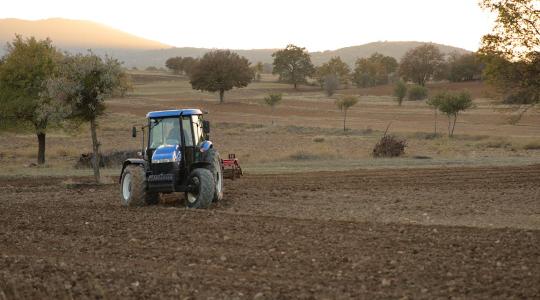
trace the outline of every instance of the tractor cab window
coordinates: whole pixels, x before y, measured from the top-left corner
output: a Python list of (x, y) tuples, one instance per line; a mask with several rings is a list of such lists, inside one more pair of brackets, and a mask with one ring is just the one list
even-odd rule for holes
[(183, 116), (182, 119), (182, 125), (184, 133), (185, 145), (189, 147), (194, 145), (193, 138), (191, 119), (191, 116)]
[(155, 149), (162, 145), (169, 145), (180, 144), (180, 126), (178, 118), (163, 118), (159, 119), (151, 119), (150, 126), (150, 148)]
[(205, 140), (203, 129), (203, 125), (202, 122), (203, 120), (201, 115), (193, 115), (192, 118), (194, 135), (195, 141), (195, 145), (199, 145), (201, 143)]

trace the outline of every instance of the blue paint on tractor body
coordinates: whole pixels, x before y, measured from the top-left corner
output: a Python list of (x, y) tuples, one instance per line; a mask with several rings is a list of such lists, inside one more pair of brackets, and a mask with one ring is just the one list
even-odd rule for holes
[(157, 148), (154, 152), (152, 156), (152, 163), (158, 163), (179, 162), (181, 159), (181, 155), (180, 146), (176, 144), (174, 145), (162, 145)]
[(208, 151), (212, 146), (212, 142), (210, 141), (204, 141), (201, 145), (200, 147), (200, 151), (203, 152)]
[(197, 109), (179, 109), (177, 110), (155, 111), (147, 113), (146, 117), (149, 118), (155, 118), (174, 117), (184, 116), (197, 115), (202, 115), (203, 113), (201, 110)]

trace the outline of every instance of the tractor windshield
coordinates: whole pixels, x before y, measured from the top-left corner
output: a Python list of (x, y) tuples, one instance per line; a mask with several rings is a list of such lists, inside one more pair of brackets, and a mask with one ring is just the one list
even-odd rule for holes
[(178, 118), (164, 118), (160, 119), (151, 119), (150, 142), (150, 148), (154, 149), (162, 145), (169, 145), (180, 144), (180, 126)]
[[(150, 148), (155, 149), (162, 145), (170, 145), (181, 144), (180, 125), (180, 119), (176, 117), (172, 118), (167, 118), (151, 119), (150, 134)], [(193, 144), (192, 137), (190, 122), (186, 120), (182, 117), (185, 138), (186, 142), (186, 146), (190, 146)]]

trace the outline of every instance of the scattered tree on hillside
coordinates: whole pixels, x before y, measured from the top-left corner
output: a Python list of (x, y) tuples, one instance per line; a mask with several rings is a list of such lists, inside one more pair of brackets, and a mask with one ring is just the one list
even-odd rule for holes
[(253, 75), (254, 73), (253, 79), (254, 81), (259, 82), (261, 79), (261, 75), (263, 72), (263, 67), (264, 67), (262, 62), (259, 62), (253, 66), (252, 67)]
[(457, 93), (441, 92), (432, 97), (429, 101), (428, 104), (436, 108), (441, 112), (447, 115), (448, 119), (448, 132), (449, 138), (453, 136), (455, 127), (459, 113), (468, 109), (473, 106), (472, 98), (469, 94), (465, 92)]
[(180, 74), (183, 70), (182, 62), (183, 58), (179, 56), (175, 57), (172, 57), (166, 60), (165, 65), (165, 66), (175, 74)]
[(408, 88), (408, 92), (407, 97), (408, 95), (408, 100), (414, 101), (419, 100), (425, 100), (428, 95), (428, 91), (426, 87), (418, 85), (413, 85), (409, 87)]
[[(282, 98), (282, 94), (281, 93), (278, 93), (274, 94), (270, 94), (266, 97), (264, 99), (265, 104), (271, 107), (272, 115), (273, 117), (274, 113), (274, 110), (275, 106), (279, 104), (281, 102)], [(274, 124), (274, 120), (272, 116), (272, 124)]]
[(306, 82), (306, 77), (312, 76), (315, 70), (311, 60), (310, 54), (303, 48), (290, 44), (284, 49), (276, 51), (272, 55), (273, 59), (274, 57), (272, 74), (279, 74), (280, 80), (286, 82), (293, 84), (296, 90), (298, 84)]
[(516, 109), (520, 112), (511, 122), (518, 122), (527, 110), (540, 102), (540, 11), (537, 1), (533, 0), (480, 0), (480, 6), (498, 14), (491, 34), (485, 35), (482, 39), (482, 45), (479, 51), (483, 56), (486, 66), (484, 70), (484, 75), (488, 83), (496, 87), (503, 95), (503, 102), (511, 104), (517, 104)]
[(396, 84), (394, 88), (394, 96), (395, 96), (399, 106), (401, 106), (403, 101), (403, 100), (407, 94), (407, 86), (403, 81), (399, 80)]
[(436, 74), (444, 64), (444, 56), (436, 46), (432, 44), (425, 44), (408, 51), (406, 53), (403, 57), (400, 63), (399, 72), (406, 80), (410, 80), (422, 86)]
[(338, 56), (332, 58), (327, 62), (316, 68), (315, 75), (321, 86), (325, 86), (324, 79), (326, 78), (330, 78), (329, 75), (333, 75), (332, 79), (333, 78), (339, 78), (339, 83), (343, 84), (347, 84), (350, 79), (350, 69), (348, 65), (342, 61), (340, 57)]
[(464, 54), (453, 53), (449, 55), (448, 66), (448, 74), (447, 79), (453, 82), (470, 81), (477, 80), (481, 79), (483, 68), (483, 64), (480, 58), (476, 53)]
[(337, 75), (333, 74), (328, 74), (330, 75), (325, 75), (322, 80), (323, 82), (323, 87), (327, 96), (332, 96), (339, 87), (340, 83), (339, 77)]
[(336, 105), (340, 110), (343, 114), (343, 130), (345, 131), (347, 130), (346, 125), (346, 121), (347, 113), (349, 109), (350, 108), (358, 103), (358, 98), (355, 96), (345, 96), (341, 98), (336, 100)]
[(37, 40), (33, 37), (27, 38), (17, 35), (13, 41), (7, 45), (7, 54), (1, 59), (0, 70), (0, 118), (6, 121), (2, 126), (24, 128), (29, 124), (33, 132), (37, 135), (38, 143), (37, 164), (45, 164), (45, 145), (47, 128), (61, 121), (65, 114), (64, 105), (54, 97), (49, 97), (46, 92), (46, 81), (57, 73), (58, 63), (63, 56), (52, 44), (51, 40)]
[(247, 59), (235, 53), (228, 50), (215, 50), (207, 53), (195, 64), (190, 72), (190, 82), (193, 89), (212, 92), (219, 92), (220, 103), (224, 103), (224, 92), (230, 90), (235, 87), (239, 88), (247, 86), (251, 81), (253, 77), (253, 72)]
[(353, 80), (358, 87), (369, 87), (379, 85), (387, 84), (391, 75), (397, 70), (398, 64), (395, 58), (376, 53), (367, 58), (360, 58), (356, 60)]
[(107, 57), (104, 59), (90, 52), (89, 54), (85, 55), (80, 54), (72, 56), (66, 56), (60, 66), (60, 73), (58, 77), (50, 80), (48, 84), (48, 91), (50, 95), (53, 95), (63, 100), (66, 104), (70, 106), (70, 117), (81, 122), (89, 122), (92, 140), (93, 156), (93, 165), (94, 175), (96, 182), (100, 182), (100, 160), (99, 152), (100, 144), (97, 137), (98, 117), (104, 113), (105, 109), (105, 99), (113, 95), (118, 89), (122, 89), (124, 73), (118, 60)]

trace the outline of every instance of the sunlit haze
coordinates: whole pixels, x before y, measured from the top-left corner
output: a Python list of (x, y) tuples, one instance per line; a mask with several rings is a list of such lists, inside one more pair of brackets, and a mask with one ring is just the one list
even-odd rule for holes
[(286, 1), (282, 0), (264, 1), (233, 0), (223, 1), (106, 1), (102, 0), (86, 1), (61, 0), (37, 1), (4, 1), (0, 13), (0, 18), (16, 18), (33, 20), (59, 17), (94, 21), (149, 39), (155, 40), (172, 46), (183, 47), (229, 48), (234, 49), (280, 48), (291, 42), (306, 47), (311, 51), (329, 50), (377, 41), (422, 41), (441, 43), (475, 51), (479, 46), (480, 38), (491, 29), (493, 18), (489, 13), (482, 11), (476, 0), (415, 0), (407, 1), (389, 0), (367, 1)]

